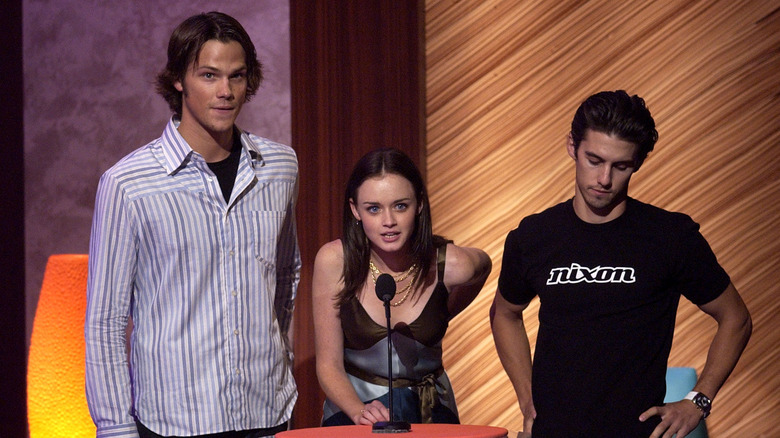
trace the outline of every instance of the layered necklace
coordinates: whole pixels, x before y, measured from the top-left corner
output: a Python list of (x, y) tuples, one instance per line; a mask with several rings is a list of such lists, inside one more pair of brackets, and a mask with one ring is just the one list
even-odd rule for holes
[[(409, 283), (398, 293), (395, 295), (403, 295), (398, 301), (389, 303), (391, 306), (395, 307), (399, 306), (405, 302), (409, 296), (413, 286), (415, 283), (420, 270), (414, 262), (408, 269), (397, 276), (393, 277), (396, 283), (399, 283), (405, 280), (411, 276)], [(379, 275), (383, 274), (377, 267), (371, 259), (369, 265), (371, 276), (375, 286)]]

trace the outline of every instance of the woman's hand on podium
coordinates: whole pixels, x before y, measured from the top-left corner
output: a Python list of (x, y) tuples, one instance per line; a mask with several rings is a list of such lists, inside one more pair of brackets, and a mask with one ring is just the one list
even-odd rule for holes
[(370, 425), (380, 421), (390, 421), (388, 408), (384, 406), (381, 402), (375, 400), (370, 403), (366, 404), (362, 410), (358, 414), (353, 417), (353, 421), (355, 424)]

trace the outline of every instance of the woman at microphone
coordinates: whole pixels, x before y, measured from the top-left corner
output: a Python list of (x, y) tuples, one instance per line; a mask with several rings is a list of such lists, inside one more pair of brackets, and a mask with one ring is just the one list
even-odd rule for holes
[[(451, 384), (442, 366), (442, 341), (450, 320), (470, 304), (482, 288), (491, 270), (491, 259), (480, 249), (457, 246), (433, 233), (427, 191), (419, 171), (408, 156), (396, 149), (378, 149), (367, 154), (357, 163), (347, 183), (343, 211), (343, 237), (321, 246), (315, 260), (313, 278), (313, 298), (317, 378), (327, 397), (324, 407), (323, 425), (363, 424), (399, 420), (411, 423), (458, 423), (459, 419)], [(385, 304), (376, 294), (376, 279), (383, 274), (390, 274), (396, 282), (396, 294), (390, 301), (391, 349), (394, 419), (389, 418), (388, 401), (388, 354)]]

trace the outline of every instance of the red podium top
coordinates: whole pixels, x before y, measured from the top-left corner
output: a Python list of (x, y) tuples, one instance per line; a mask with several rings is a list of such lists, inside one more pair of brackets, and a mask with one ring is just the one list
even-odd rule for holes
[(410, 433), (373, 433), (371, 426), (340, 426), (300, 429), (287, 431), (275, 434), (277, 438), (382, 438), (485, 438), (507, 438), (507, 430), (499, 427), (472, 425), (442, 424), (412, 424)]

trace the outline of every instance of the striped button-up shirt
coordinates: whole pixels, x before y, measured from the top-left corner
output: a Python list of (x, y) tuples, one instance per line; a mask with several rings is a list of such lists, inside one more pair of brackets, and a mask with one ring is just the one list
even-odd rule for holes
[[(271, 427), (289, 420), (297, 394), (292, 374), (292, 352), (288, 334), (301, 267), (293, 209), (298, 191), (297, 157), (291, 148), (242, 132), (242, 148), (235, 184), (229, 201), (225, 202), (218, 180), (201, 155), (193, 151), (177, 131), (178, 121), (171, 118), (161, 137), (125, 157), (103, 175), (98, 186), (91, 236), (85, 329), (86, 345), (86, 389), (89, 408), (100, 437), (137, 436), (134, 418), (161, 435), (187, 435)], [(125, 338), (130, 315), (132, 319), (129, 364)]]

